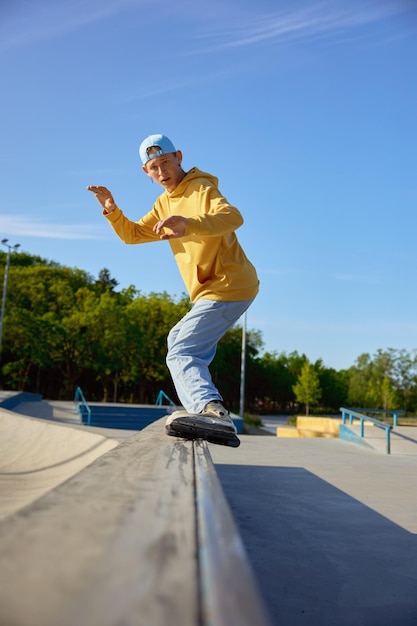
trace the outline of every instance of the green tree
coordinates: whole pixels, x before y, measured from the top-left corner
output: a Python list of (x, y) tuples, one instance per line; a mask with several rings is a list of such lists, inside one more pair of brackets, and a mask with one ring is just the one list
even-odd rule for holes
[(385, 409), (394, 408), (398, 408), (398, 401), (393, 382), (395, 358), (395, 351), (391, 349), (386, 351), (380, 350), (372, 357), (368, 354), (363, 354), (359, 356), (354, 367), (350, 368), (349, 393), (348, 395), (350, 404), (358, 408), (381, 408)]
[(411, 408), (410, 401), (412, 401), (413, 391), (415, 392), (417, 385), (417, 352), (415, 349), (412, 354), (409, 353), (405, 350), (398, 350), (395, 354), (394, 365), (392, 375), (392, 384), (397, 394), (399, 405), (403, 410), (407, 410)]
[[(210, 369), (214, 382), (221, 392), (227, 405), (237, 411), (240, 403), (241, 370), (242, 360), (242, 328), (238, 323), (228, 330), (218, 343), (216, 354), (212, 363)], [(258, 352), (262, 345), (261, 337), (259, 332), (248, 330), (246, 334), (245, 392), (245, 406), (250, 406), (254, 388), (256, 384), (254, 379), (255, 373), (255, 363)]]
[(57, 366), (56, 351), (59, 345), (65, 352), (66, 346), (61, 345), (66, 326), (64, 320), (74, 308), (74, 295), (76, 290), (89, 284), (91, 279), (85, 272), (35, 262), (31, 265), (25, 264), (14, 267), (10, 275), (10, 296), (8, 300), (4, 326), (4, 349), (2, 355), (2, 372), (9, 384), (20, 389), (29, 388), (35, 368), (37, 381), (42, 370)]
[(329, 410), (339, 411), (339, 407), (347, 405), (349, 385), (349, 373), (345, 370), (337, 371), (332, 368), (328, 368), (323, 365), (321, 360), (317, 360), (315, 366), (319, 379), (321, 391), (321, 405), (325, 411)]
[(294, 393), (292, 388), (296, 381), (296, 377), (289, 367), (289, 357), (284, 353), (278, 354), (275, 352), (267, 352), (258, 358), (256, 364), (257, 368), (256, 387), (253, 391), (255, 405), (260, 413), (285, 413), (292, 412), (295, 398)]
[(321, 397), (321, 393), (319, 377), (312, 364), (307, 360), (302, 367), (300, 375), (296, 383), (293, 388), (297, 401), (305, 405), (306, 409), (306, 415), (309, 415), (310, 406), (316, 405)]
[(118, 283), (116, 279), (111, 277), (110, 271), (106, 268), (99, 271), (98, 278), (94, 283), (96, 287), (97, 287), (99, 291), (107, 291), (114, 292), (115, 287), (117, 287)]
[(100, 293), (96, 290), (86, 289), (77, 291), (76, 298), (76, 308), (75, 319), (83, 333), (83, 349), (82, 358), (83, 372), (87, 369), (93, 373), (95, 378), (102, 386), (102, 395), (100, 399), (106, 402), (112, 399), (117, 400), (119, 382), (127, 363), (128, 339), (129, 335), (127, 326), (126, 303), (131, 295), (113, 293), (109, 288)]
[[(89, 398), (152, 402), (161, 388), (175, 400), (175, 392), (165, 363), (167, 335), (170, 329), (190, 308), (188, 297), (173, 298), (166, 293), (143, 295), (133, 287), (116, 292), (117, 282), (105, 267), (96, 279), (82, 270), (65, 267), (40, 257), (20, 252), (12, 255), (3, 332), (0, 379), (2, 387), (35, 391), (51, 398), (71, 398), (75, 387), (81, 381), (86, 394)], [(339, 372), (324, 366), (321, 360), (310, 366), (306, 355), (297, 353), (260, 352), (263, 347), (261, 332), (251, 329), (247, 332), (245, 406), (253, 411), (268, 412), (293, 412), (296, 398), (295, 390), (306, 392), (302, 385), (307, 367), (318, 376), (321, 404), (324, 410), (347, 405), (366, 408), (404, 409), (411, 412), (417, 409), (417, 349), (410, 353), (405, 350), (379, 350), (373, 355), (361, 354), (350, 369)], [(240, 393), (241, 349), (241, 328), (235, 325), (220, 341), (211, 369), (215, 381), (231, 405), (237, 409)], [(6, 253), (0, 250), (0, 285), (3, 281)], [(307, 411), (314, 404), (308, 399)]]
[(130, 399), (137, 398), (139, 402), (154, 401), (158, 391), (162, 387), (167, 386), (170, 398), (174, 393), (165, 361), (167, 350), (166, 340), (169, 331), (190, 308), (188, 296), (182, 296), (178, 302), (166, 293), (158, 294), (152, 293), (147, 296), (140, 295), (128, 304), (126, 311), (128, 333), (127, 366), (123, 373), (123, 381), (130, 389)]

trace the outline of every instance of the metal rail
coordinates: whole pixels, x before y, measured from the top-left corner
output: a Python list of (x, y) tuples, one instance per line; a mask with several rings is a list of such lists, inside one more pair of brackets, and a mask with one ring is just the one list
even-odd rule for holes
[(394, 426), (385, 423), (381, 421), (362, 414), (355, 411), (347, 408), (342, 407), (338, 410), (340, 410), (342, 414), (342, 424), (345, 424), (348, 419), (349, 424), (353, 424), (353, 420), (357, 419), (360, 423), (360, 437), (364, 439), (364, 430), (365, 422), (372, 422), (373, 425), (377, 427), (385, 430), (386, 442), (386, 453), (390, 455), (391, 451), (390, 434)]
[(175, 406), (175, 404), (163, 390), (160, 390), (157, 396), (156, 400), (155, 405), (162, 406), (163, 404), (163, 400), (165, 399), (168, 403), (171, 408)]
[(75, 393), (74, 402), (75, 407), (78, 414), (82, 423), (84, 423), (84, 417), (87, 413), (87, 424), (90, 425), (91, 423), (91, 410), (87, 403), (83, 393), (80, 387), (78, 386)]
[(351, 409), (359, 413), (368, 413), (377, 414), (392, 415), (393, 423), (394, 427), (398, 425), (398, 416), (407, 413), (403, 410), (387, 410), (383, 409), (363, 408), (355, 408)]

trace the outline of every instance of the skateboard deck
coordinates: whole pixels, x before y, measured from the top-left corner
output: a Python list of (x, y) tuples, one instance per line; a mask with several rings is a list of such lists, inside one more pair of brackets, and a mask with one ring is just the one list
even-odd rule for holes
[(223, 428), (219, 427), (219, 423), (220, 419), (216, 419), (215, 423), (211, 423), (210, 417), (196, 414), (190, 414), (184, 411), (178, 414), (172, 422), (166, 426), (166, 431), (167, 435), (188, 439), (203, 439), (211, 443), (221, 445), (235, 447), (239, 447), (240, 441), (235, 432), (229, 428)]

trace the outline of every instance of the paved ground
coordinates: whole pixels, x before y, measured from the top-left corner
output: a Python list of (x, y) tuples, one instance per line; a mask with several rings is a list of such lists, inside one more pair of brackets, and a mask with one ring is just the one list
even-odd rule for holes
[[(417, 456), (417, 427), (397, 426), (391, 431), (390, 438), (390, 454), (393, 456)], [(364, 429), (364, 436), (363, 440), (368, 446), (381, 453), (386, 453), (387, 449), (387, 442), (385, 429), (378, 428), (367, 424)], [(360, 437), (360, 427), (357, 425), (348, 425), (350, 430)]]
[[(413, 452), (397, 453), (390, 456), (335, 439), (287, 439), (245, 436), (239, 449), (233, 449), (211, 445), (210, 450), (266, 602), (276, 625), (295, 626), (415, 626), (417, 622), (417, 441), (413, 445)], [(415, 428), (408, 431), (408, 439), (417, 439)]]
[[(244, 435), (239, 449), (210, 445), (211, 454), (246, 548), (262, 593), (276, 626), (417, 626), (417, 429), (410, 428), (393, 436), (391, 455), (332, 439), (285, 439)], [(72, 403), (35, 403), (22, 404), (19, 411), (35, 413), (39, 420), (1, 410), (0, 457), (2, 463), (0, 488), (6, 502), (24, 492), (27, 503), (66, 479), (66, 471), (72, 465), (70, 476), (93, 460), (89, 455), (99, 454), (135, 432), (79, 426)], [(15, 510), (23, 503), (20, 499), (10, 510)]]
[(261, 417), (263, 426), (261, 427), (272, 434), (276, 436), (276, 430), (278, 426), (287, 425), (289, 416), (285, 415), (266, 415)]

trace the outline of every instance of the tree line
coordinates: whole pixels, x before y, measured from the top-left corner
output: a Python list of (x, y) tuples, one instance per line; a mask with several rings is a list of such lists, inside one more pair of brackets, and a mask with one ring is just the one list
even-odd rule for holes
[[(133, 286), (117, 291), (118, 284), (105, 267), (96, 278), (82, 270), (64, 266), (20, 251), (11, 255), (2, 342), (0, 384), (2, 389), (24, 390), (42, 394), (45, 399), (73, 399), (77, 385), (81, 387), (88, 401), (154, 403), (160, 390), (164, 391), (174, 402), (178, 401), (165, 363), (167, 335), (170, 328), (192, 307), (185, 293), (176, 298), (164, 292), (143, 294)], [(337, 371), (324, 365), (321, 359), (311, 363), (305, 354), (265, 351), (260, 330), (247, 330), (246, 336), (245, 410), (252, 413), (338, 412), (340, 406), (397, 409), (415, 412), (417, 408), (417, 355), (402, 349), (378, 350), (375, 355), (361, 354), (350, 369)], [(230, 408), (235, 411), (239, 408), (242, 328), (236, 324), (221, 340), (211, 368), (212, 375)], [(0, 250), (0, 281), (3, 282), (6, 254)]]

